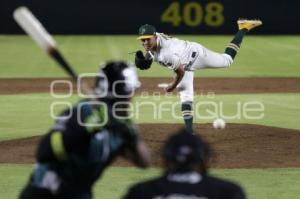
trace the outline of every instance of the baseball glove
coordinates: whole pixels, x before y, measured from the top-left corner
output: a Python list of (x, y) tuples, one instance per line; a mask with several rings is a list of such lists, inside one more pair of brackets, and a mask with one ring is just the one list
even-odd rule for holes
[(140, 50), (136, 52), (135, 57), (135, 63), (136, 67), (142, 70), (146, 70), (150, 68), (153, 61), (152, 59), (146, 59), (142, 51), (140, 51)]

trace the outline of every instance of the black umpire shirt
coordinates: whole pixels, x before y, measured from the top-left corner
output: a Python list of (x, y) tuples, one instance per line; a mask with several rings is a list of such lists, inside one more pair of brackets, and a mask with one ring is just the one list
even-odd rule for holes
[(127, 199), (245, 199), (245, 195), (242, 189), (237, 185), (233, 183), (213, 177), (205, 175), (203, 176), (196, 172), (191, 172), (189, 173), (169, 173), (161, 177), (152, 180), (137, 184), (135, 186), (131, 187), (127, 194), (124, 198)]

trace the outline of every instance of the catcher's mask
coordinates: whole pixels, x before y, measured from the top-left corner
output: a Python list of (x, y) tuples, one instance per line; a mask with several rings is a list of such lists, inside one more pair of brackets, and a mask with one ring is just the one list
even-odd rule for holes
[(135, 89), (140, 87), (140, 82), (139, 82), (135, 67), (125, 62), (119, 61), (115, 62), (109, 62), (101, 66), (96, 78), (95, 87), (95, 93), (98, 98), (116, 100), (127, 100), (133, 97)]
[(181, 170), (184, 171), (193, 169), (196, 165), (203, 165), (207, 158), (209, 150), (207, 143), (202, 140), (200, 136), (196, 135), (193, 135), (185, 130), (186, 129), (181, 129), (179, 132), (169, 138), (166, 143), (163, 149), (163, 157), (171, 169), (179, 171)]

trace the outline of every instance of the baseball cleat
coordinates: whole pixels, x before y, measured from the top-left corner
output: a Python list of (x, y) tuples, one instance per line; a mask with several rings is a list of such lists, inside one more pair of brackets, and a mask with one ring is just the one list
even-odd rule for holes
[(240, 31), (242, 29), (247, 29), (249, 31), (254, 28), (259, 26), (262, 25), (262, 21), (260, 20), (253, 20), (241, 19), (237, 21), (237, 23)]

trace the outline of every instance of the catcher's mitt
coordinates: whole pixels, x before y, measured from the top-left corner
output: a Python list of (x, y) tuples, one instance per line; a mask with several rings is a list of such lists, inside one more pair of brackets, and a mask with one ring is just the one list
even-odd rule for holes
[(142, 51), (140, 51), (140, 50), (136, 52), (135, 57), (135, 63), (136, 67), (142, 70), (146, 70), (150, 68), (153, 61), (152, 59), (146, 59)]

